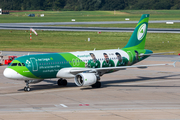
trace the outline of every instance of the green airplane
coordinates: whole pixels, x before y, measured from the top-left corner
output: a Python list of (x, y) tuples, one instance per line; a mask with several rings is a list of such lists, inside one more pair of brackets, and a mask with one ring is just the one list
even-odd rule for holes
[(3, 72), (4, 76), (10, 79), (25, 81), (27, 85), (24, 87), (24, 91), (30, 91), (29, 83), (37, 83), (43, 81), (44, 79), (55, 78), (60, 78), (56, 83), (60, 86), (67, 86), (67, 78), (74, 78), (75, 84), (78, 86), (91, 86), (94, 88), (100, 88), (101, 86), (100, 78), (102, 75), (120, 70), (124, 70), (128, 68), (145, 68), (151, 66), (170, 65), (174, 64), (164, 64), (142, 65), (132, 65), (143, 60), (154, 53), (150, 50), (144, 49), (148, 25), (149, 18), (149, 14), (143, 14), (138, 23), (132, 35), (127, 44), (124, 48), (120, 49), (100, 50), (89, 51), (75, 52), (55, 53), (43, 54), (28, 55), (19, 57), (12, 61), (10, 65)]

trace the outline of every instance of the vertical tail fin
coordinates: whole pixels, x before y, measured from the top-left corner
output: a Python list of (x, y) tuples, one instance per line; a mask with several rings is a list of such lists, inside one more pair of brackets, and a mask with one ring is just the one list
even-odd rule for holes
[(141, 17), (141, 18), (138, 23), (132, 35), (127, 44), (124, 48), (130, 48), (132, 47), (138, 49), (144, 49), (145, 45), (146, 36), (147, 32), (149, 18), (149, 14), (143, 14)]

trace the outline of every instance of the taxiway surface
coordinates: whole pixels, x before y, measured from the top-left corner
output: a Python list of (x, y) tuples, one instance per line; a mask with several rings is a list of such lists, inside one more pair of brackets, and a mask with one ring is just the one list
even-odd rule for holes
[[(92, 24), (136, 24), (140, 21), (98, 21), (96, 22), (47, 22), (31, 23), (0, 23), (0, 26), (10, 26), (8, 25), (13, 26), (18, 26), (16, 25), (21, 26), (23, 26), (21, 25), (25, 26), (29, 25), (34, 26), (54, 25), (77, 25)], [(150, 19), (149, 23), (165, 23), (167, 22), (180, 23), (180, 20), (157, 20), (151, 21)]]
[[(54, 25), (72, 25), (95, 24), (127, 24), (138, 23), (138, 21), (109, 21), (103, 22), (105, 21), (102, 21), (98, 22), (54, 22), (30, 23), (0, 23), (0, 29), (11, 30), (30, 30), (30, 28), (32, 28), (38, 30), (58, 31), (93, 31), (100, 32), (98, 31), (107, 32), (133, 32), (134, 30), (134, 28), (127, 28), (109, 27), (80, 27), (56, 26), (51, 26)], [(154, 28), (148, 28), (148, 30), (146, 31), (153, 33), (180, 33), (180, 29), (176, 29)], [(180, 23), (180, 20), (161, 20), (159, 21), (149, 21), (149, 23), (162, 23), (166, 24), (166, 22)]]
[[(0, 66), (0, 120), (22, 120), (26, 119), (57, 120), (85, 120), (97, 120), (101, 119), (106, 120), (132, 120), (137, 119), (141, 120), (150, 119), (164, 120), (175, 119), (180, 119), (180, 62), (176, 62), (176, 67), (170, 66), (150, 67), (146, 69), (136, 69), (136, 68), (119, 71), (111, 74), (104, 75), (101, 79), (102, 84), (102, 88), (97, 89), (93, 89), (90, 87), (77, 87), (74, 83), (73, 79), (68, 79), (69, 83), (67, 87), (59, 87), (55, 84), (57, 79), (47, 79), (40, 83), (31, 85), (31, 92), (24, 92), (23, 89), (26, 83), (19, 81), (9, 80), (3, 76), (3, 71), (6, 66)], [(180, 56), (153, 56), (137, 64), (149, 64), (170, 63), (176, 60), (180, 60)]]
[[(0, 29), (11, 30), (30, 30), (32, 28), (37, 30), (54, 31), (87, 31), (100, 32), (98, 31), (105, 32), (133, 32), (134, 30), (134, 28), (124, 28), (108, 27), (74, 27), (58, 26), (18, 26), (20, 25), (16, 26), (12, 26), (8, 25), (10, 26), (0, 26)], [(172, 29), (168, 28), (170, 29), (160, 28), (149, 28), (148, 27), (147, 32), (154, 33), (180, 33), (180, 29)]]

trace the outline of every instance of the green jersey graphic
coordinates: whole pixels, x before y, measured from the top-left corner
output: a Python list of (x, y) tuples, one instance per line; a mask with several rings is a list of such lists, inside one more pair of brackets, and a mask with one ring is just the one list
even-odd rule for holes
[(115, 65), (113, 60), (109, 60), (108, 64), (105, 60), (104, 62), (103, 60), (102, 67), (114, 67)]
[(87, 63), (89, 68), (100, 68), (100, 61), (96, 60), (96, 61), (95, 63), (92, 59), (87, 62), (89, 63)]
[(118, 61), (116, 66), (126, 66), (128, 62), (128, 59), (124, 57), (123, 57), (121, 62), (119, 61)]
[(134, 64), (144, 59), (142, 58), (144, 57), (138, 57), (138, 60), (135, 55), (133, 59), (133, 64)]

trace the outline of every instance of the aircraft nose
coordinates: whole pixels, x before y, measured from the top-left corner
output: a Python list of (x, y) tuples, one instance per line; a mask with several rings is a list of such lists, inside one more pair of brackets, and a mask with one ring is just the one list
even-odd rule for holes
[[(14, 74), (15, 74), (15, 71), (9, 68), (6, 68), (3, 73), (4, 76), (8, 78), (12, 79)], [(16, 72), (16, 74), (17, 74), (17, 73)]]
[(22, 79), (22, 75), (19, 74), (19, 73), (12, 69), (8, 68), (6, 68), (3, 73), (4, 76), (10, 79)]

